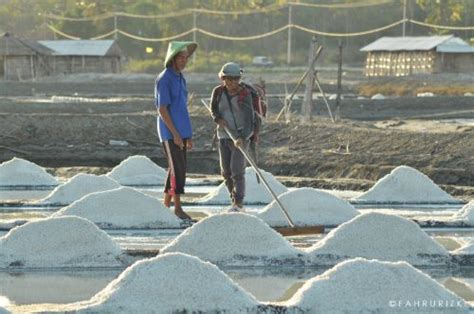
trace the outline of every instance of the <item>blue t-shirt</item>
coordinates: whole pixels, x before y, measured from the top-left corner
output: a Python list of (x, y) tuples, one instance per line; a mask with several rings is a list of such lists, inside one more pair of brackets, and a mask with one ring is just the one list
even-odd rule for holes
[[(157, 108), (161, 106), (167, 106), (171, 119), (176, 129), (179, 133), (182, 139), (187, 139), (192, 138), (192, 128), (187, 106), (187, 100), (188, 96), (185, 79), (181, 73), (177, 73), (170, 67), (168, 67), (159, 74), (155, 83), (155, 104)], [(171, 133), (159, 115), (157, 122), (157, 127), (159, 136), (161, 142), (174, 139)]]

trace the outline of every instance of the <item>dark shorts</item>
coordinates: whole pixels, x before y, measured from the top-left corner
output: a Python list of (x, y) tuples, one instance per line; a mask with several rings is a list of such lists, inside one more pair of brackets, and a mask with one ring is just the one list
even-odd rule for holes
[(187, 140), (183, 139), (184, 147), (182, 150), (175, 144), (173, 140), (164, 141), (163, 144), (165, 154), (167, 158), (169, 167), (164, 192), (171, 195), (178, 194), (184, 194), (184, 189), (186, 178), (186, 148)]

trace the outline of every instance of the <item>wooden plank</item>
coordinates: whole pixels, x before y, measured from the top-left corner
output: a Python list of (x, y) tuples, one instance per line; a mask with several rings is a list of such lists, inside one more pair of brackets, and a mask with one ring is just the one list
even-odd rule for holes
[(274, 227), (273, 229), (279, 233), (284, 236), (294, 236), (303, 235), (320, 234), (324, 233), (325, 229), (323, 225), (316, 225), (318, 226), (298, 227), (293, 227), (295, 228), (287, 227)]

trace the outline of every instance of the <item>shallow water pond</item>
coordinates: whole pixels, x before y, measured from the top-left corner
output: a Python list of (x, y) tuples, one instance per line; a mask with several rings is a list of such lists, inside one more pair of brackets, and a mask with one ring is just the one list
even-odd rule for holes
[[(119, 275), (124, 270), (120, 269), (78, 270), (10, 272), (0, 272), (0, 299), (11, 304), (20, 305), (48, 303), (62, 304), (88, 300)], [(225, 268), (221, 269), (234, 281), (261, 301), (284, 301), (290, 298), (307, 280), (323, 273), (328, 268), (303, 268), (299, 269), (282, 267), (278, 269), (272, 268)], [(431, 269), (421, 269), (426, 273), (450, 290), (468, 301), (474, 301), (474, 268), (464, 268), (459, 270)]]

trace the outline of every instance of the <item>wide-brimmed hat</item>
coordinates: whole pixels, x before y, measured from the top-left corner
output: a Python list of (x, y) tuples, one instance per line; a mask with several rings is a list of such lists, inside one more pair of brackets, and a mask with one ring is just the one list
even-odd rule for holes
[(230, 62), (223, 65), (218, 75), (221, 79), (224, 77), (241, 77), (243, 72), (239, 64), (232, 62)]
[(169, 43), (167, 52), (164, 64), (166, 68), (167, 67), (172, 59), (180, 52), (183, 51), (187, 51), (188, 53), (188, 57), (189, 57), (193, 54), (197, 47), (197, 43), (193, 42), (185, 41), (173, 41)]

